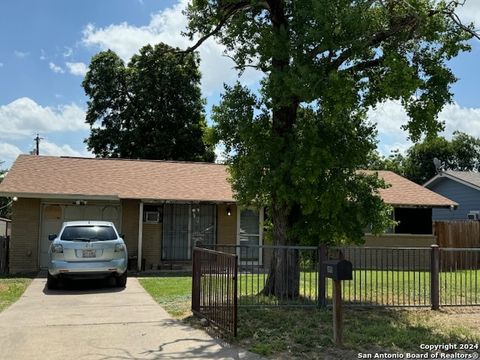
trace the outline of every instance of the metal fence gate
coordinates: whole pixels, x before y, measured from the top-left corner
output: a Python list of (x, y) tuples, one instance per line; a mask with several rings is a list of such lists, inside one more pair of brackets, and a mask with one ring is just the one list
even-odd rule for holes
[(203, 248), (193, 247), (192, 282), (192, 311), (195, 315), (205, 318), (210, 322), (222, 330), (234, 336), (237, 336), (237, 282), (238, 256), (234, 254), (230, 254)]

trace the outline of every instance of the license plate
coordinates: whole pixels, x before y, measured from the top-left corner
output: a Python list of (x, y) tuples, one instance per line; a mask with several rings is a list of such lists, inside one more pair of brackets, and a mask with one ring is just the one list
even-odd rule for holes
[(93, 249), (86, 249), (88, 250), (83, 250), (82, 255), (83, 258), (92, 258), (96, 257), (96, 251)]

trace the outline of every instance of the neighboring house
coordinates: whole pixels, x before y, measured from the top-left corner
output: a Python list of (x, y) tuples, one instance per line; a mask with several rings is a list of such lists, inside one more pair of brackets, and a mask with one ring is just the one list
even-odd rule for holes
[(469, 219), (480, 220), (480, 175), (478, 172), (466, 171), (454, 171), (448, 170), (441, 172), (424, 184), (425, 187), (437, 193), (447, 197), (455, 201), (459, 204), (458, 208), (454, 211), (450, 211), (445, 209), (435, 209), (433, 212), (433, 218), (435, 221), (442, 220), (465, 220)]
[(20, 155), (0, 185), (0, 194), (19, 198), (13, 205), (10, 253), (10, 272), (34, 271), (47, 265), (49, 243), (48, 236), (59, 231), (63, 221), (76, 220), (103, 220), (112, 221), (124, 236), (130, 256), (135, 256), (139, 266), (144, 258), (146, 269), (156, 268), (161, 264), (171, 264), (191, 260), (191, 247), (197, 240), (207, 244), (215, 243), (230, 244), (262, 244), (263, 211), (237, 208), (227, 176), (226, 166), (217, 164), (164, 161), (149, 161), (38, 156)]
[[(135, 257), (138, 268), (145, 262), (145, 270), (191, 261), (191, 247), (198, 241), (207, 244), (263, 244), (263, 209), (259, 210), (238, 207), (235, 202), (225, 165), (205, 163), (111, 159), (78, 158), (20, 155), (0, 185), (0, 196), (18, 197), (12, 208), (12, 219), (10, 253), (10, 272), (35, 271), (47, 265), (49, 242), (48, 235), (58, 232), (63, 221), (76, 220), (111, 220), (124, 236), (130, 256)], [(379, 175), (393, 186), (379, 191), (383, 199), (395, 207), (395, 219), (401, 222), (395, 232), (408, 233), (431, 234), (431, 209), (435, 207), (451, 208), (455, 203), (391, 172), (379, 171)], [(249, 261), (262, 261), (259, 251)]]
[(455, 208), (458, 204), (448, 198), (423, 187), (391, 171), (367, 171), (367, 173), (372, 173), (376, 172), (390, 187), (378, 191), (385, 203), (392, 205), (394, 208), (393, 219), (399, 223), (391, 232), (398, 234), (432, 234), (432, 211), (443, 210), (448, 211)]
[[(423, 247), (438, 243), (433, 233), (433, 228), (432, 213), (441, 209), (448, 211), (455, 208), (458, 204), (450, 199), (423, 187), (391, 171), (376, 171), (378, 176), (384, 180), (390, 187), (383, 189), (379, 189), (379, 194), (385, 202), (391, 205), (394, 209), (392, 217), (399, 224), (382, 235), (365, 235), (365, 246), (400, 247)], [(372, 174), (374, 171), (365, 171)]]

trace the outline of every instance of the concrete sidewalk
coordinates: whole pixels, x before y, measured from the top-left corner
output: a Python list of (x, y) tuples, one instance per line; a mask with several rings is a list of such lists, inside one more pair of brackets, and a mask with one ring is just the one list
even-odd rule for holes
[(129, 278), (126, 289), (98, 288), (50, 291), (45, 288), (45, 279), (36, 278), (17, 302), (0, 314), (0, 358), (5, 359), (17, 360), (30, 359), (73, 359), (221, 359), (261, 359), (256, 356), (243, 350), (226, 345), (211, 337), (203, 331), (194, 329), (171, 318), (144, 290), (135, 278)]

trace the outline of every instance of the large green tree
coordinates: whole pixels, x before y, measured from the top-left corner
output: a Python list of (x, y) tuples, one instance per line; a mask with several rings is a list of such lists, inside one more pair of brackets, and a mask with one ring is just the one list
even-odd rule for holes
[(456, 170), (465, 171), (480, 170), (480, 139), (461, 132), (455, 132), (451, 140), (448, 140), (443, 137), (439, 136), (427, 138), (422, 142), (415, 144), (409, 148), (404, 156), (396, 152), (392, 153), (389, 157), (372, 156), (373, 161), (369, 164), (369, 168), (374, 169), (385, 169), (392, 170), (402, 175), (419, 184), (423, 184), (437, 174), (437, 170), (434, 164), (434, 159), (437, 158), (442, 164), (443, 170)]
[(96, 156), (130, 158), (200, 161), (214, 161), (213, 145), (207, 142), (207, 128), (204, 112), (204, 102), (201, 97), (199, 63), (198, 56), (193, 53), (180, 57), (176, 56), (178, 49), (174, 49), (164, 44), (153, 46), (148, 45), (142, 48), (138, 54), (134, 55), (127, 66), (112, 50), (101, 52), (93, 57), (88, 71), (82, 84), (86, 94), (89, 98), (86, 119), (91, 128), (90, 136), (85, 141), (88, 147)]
[[(189, 19), (188, 36), (200, 38), (189, 50), (194, 50), (210, 37), (214, 37), (225, 46), (240, 71), (250, 66), (264, 72), (259, 101), (237, 88), (227, 89), (217, 114), (220, 129), (219, 134), (232, 151), (228, 159), (232, 175), (233, 188), (243, 203), (262, 203), (268, 206), (272, 222), (274, 244), (293, 245), (300, 243), (301, 235), (296, 229), (307, 227), (311, 238), (324, 242), (331, 241), (332, 234), (344, 235), (339, 237), (359, 240), (363, 223), (358, 218), (369, 204), (375, 204), (370, 211), (382, 218), (382, 208), (378, 205), (375, 190), (380, 185), (377, 179), (354, 172), (355, 162), (364, 162), (355, 152), (364, 150), (366, 109), (388, 99), (400, 99), (410, 118), (405, 127), (416, 142), (423, 133), (432, 134), (443, 128), (436, 115), (451, 98), (450, 85), (456, 79), (445, 62), (463, 50), (470, 49), (466, 41), (472, 37), (474, 27), (461, 24), (454, 12), (460, 1), (412, 0), (193, 0), (186, 13)], [(280, 296), (296, 296), (298, 292), (298, 268), (286, 271), (287, 264), (296, 264), (296, 253), (277, 251), (264, 293)], [(236, 122), (240, 118), (257, 132), (253, 134)], [(338, 211), (351, 205), (352, 213)], [(312, 113), (307, 116), (303, 113), (308, 105)], [(352, 159), (343, 157), (343, 150), (352, 155)], [(346, 162), (336, 162), (334, 158), (343, 158)], [(229, 114), (238, 118), (225, 119)]]

